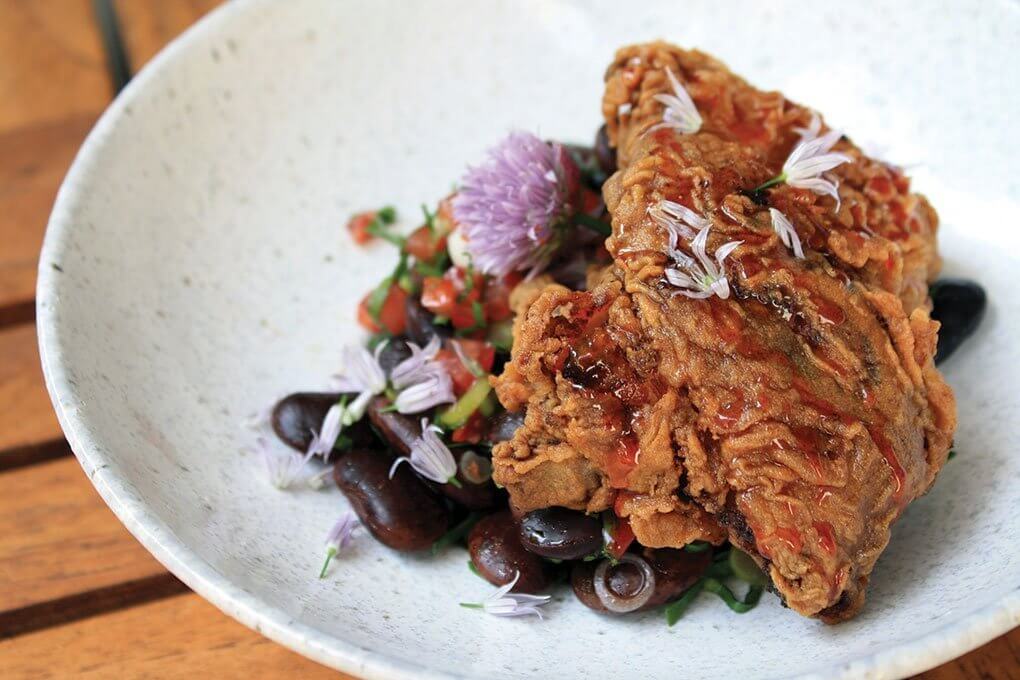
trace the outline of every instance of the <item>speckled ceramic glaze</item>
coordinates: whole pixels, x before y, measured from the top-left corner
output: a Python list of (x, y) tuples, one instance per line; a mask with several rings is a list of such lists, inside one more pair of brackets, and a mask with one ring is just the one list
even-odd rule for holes
[[(1017, 3), (864, 3), (770, 2), (510, 2), (284, 0), (230, 3), (170, 46), (120, 96), (90, 135), (58, 195), (40, 264), (38, 318), (46, 379), (67, 437), (98, 491), (138, 539), (187, 584), (243, 623), (320, 662), (371, 677), (862, 677), (887, 678), (919, 671), (971, 649), (1020, 622), (1020, 392), (1018, 137), (1015, 127), (1020, 16)], [(992, 308), (980, 332), (943, 367), (959, 399), (958, 457), (947, 465), (930, 495), (909, 507), (873, 575), (867, 608), (856, 620), (831, 628), (783, 610), (774, 597), (742, 617), (706, 596), (671, 630), (658, 612), (617, 621), (591, 613), (562, 590), (547, 609), (547, 621), (495, 619), (457, 606), (492, 590), (469, 572), (459, 549), (435, 558), (399, 555), (363, 536), (323, 581), (316, 578), (325, 533), (346, 503), (336, 490), (279, 492), (267, 485), (241, 421), (287, 390), (320, 388), (337, 368), (340, 343), (358, 338), (353, 306), (395, 259), (388, 245), (354, 248), (341, 225), (352, 211), (394, 202), (412, 226), (422, 202), (435, 202), (485, 148), (514, 126), (559, 139), (587, 141), (600, 122), (601, 75), (618, 45), (658, 37), (707, 49), (760, 87), (774, 87), (820, 110), (869, 149), (907, 165), (942, 216), (946, 273), (978, 278), (988, 288)]]

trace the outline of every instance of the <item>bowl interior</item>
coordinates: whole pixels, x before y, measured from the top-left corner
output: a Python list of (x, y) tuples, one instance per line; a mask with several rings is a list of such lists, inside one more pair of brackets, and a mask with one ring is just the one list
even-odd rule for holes
[[(1015, 88), (1017, 13), (1006, 3), (927, 13), (893, 1), (838, 14), (835, 6), (779, 2), (736, 4), (649, 2), (639, 12), (620, 3), (428, 2), (302, 0), (230, 4), (178, 42), (143, 73), (100, 122), (60, 193), (41, 263), (39, 322), (46, 373), (62, 422), (83, 465), (112, 508), (163, 562), (223, 609), (309, 656), (357, 672), (390, 677), (411, 672), (478, 677), (620, 674), (768, 677), (779, 675), (902, 674), (935, 664), (1016, 623), (1020, 500), (1017, 420), (1020, 353), (1016, 272), (1018, 267), (1016, 141), (1008, 115), (1020, 109)], [(492, 590), (468, 571), (460, 549), (435, 557), (401, 556), (363, 537), (324, 580), (317, 579), (324, 535), (346, 502), (336, 490), (279, 492), (266, 484), (243, 419), (288, 391), (323, 388), (337, 366), (340, 345), (359, 338), (352, 311), (363, 293), (394, 264), (394, 252), (386, 244), (355, 248), (342, 228), (349, 213), (386, 204), (397, 205), (406, 227), (415, 225), (420, 203), (433, 203), (488, 146), (513, 127), (554, 138), (587, 143), (600, 121), (601, 76), (618, 45), (659, 37), (710, 51), (758, 86), (780, 88), (894, 161), (914, 164), (915, 184), (941, 212), (946, 273), (976, 278), (988, 288), (992, 309), (979, 333), (943, 367), (959, 401), (958, 457), (948, 464), (931, 493), (908, 508), (875, 572), (864, 614), (833, 629), (783, 610), (774, 598), (742, 617), (705, 596), (670, 630), (657, 612), (621, 622), (594, 615), (560, 590), (545, 622), (493, 619), (457, 606)]]

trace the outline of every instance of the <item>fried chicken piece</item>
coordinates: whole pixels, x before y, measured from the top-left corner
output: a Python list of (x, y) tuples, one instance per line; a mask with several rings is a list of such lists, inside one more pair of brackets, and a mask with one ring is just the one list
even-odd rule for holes
[[(518, 510), (557, 505), (592, 511), (611, 508), (629, 520), (641, 544), (679, 547), (693, 540), (730, 541), (759, 560), (788, 607), (832, 623), (852, 616), (861, 608), (869, 575), (905, 505), (928, 490), (947, 456), (955, 425), (955, 399), (933, 363), (938, 324), (928, 317), (927, 283), (938, 274), (937, 216), (923, 197), (911, 193), (902, 172), (867, 158), (844, 137), (834, 149), (854, 158), (831, 173), (839, 180), (840, 201), (782, 184), (758, 194), (750, 191), (776, 175), (813, 113), (774, 94), (755, 90), (707, 55), (655, 43), (622, 49), (609, 70), (603, 107), (611, 140), (617, 145), (620, 169), (603, 187), (614, 230), (606, 245), (615, 260), (581, 293), (550, 285), (534, 300), (517, 323), (512, 358), (495, 384), (499, 400), (510, 410), (527, 409), (523, 428), (494, 451), (494, 478), (508, 489)], [(662, 198), (679, 202), (712, 221), (708, 252), (731, 240), (743, 242), (725, 264), (732, 295), (698, 300), (681, 295), (664, 280), (668, 248), (667, 232), (648, 213)], [(649, 130), (663, 115), (655, 95), (670, 90), (665, 69), (671, 69), (692, 96), (705, 123), (697, 134), (681, 135), (670, 129)], [(796, 259), (773, 231), (768, 207), (778, 208), (792, 220), (803, 243), (806, 258)]]

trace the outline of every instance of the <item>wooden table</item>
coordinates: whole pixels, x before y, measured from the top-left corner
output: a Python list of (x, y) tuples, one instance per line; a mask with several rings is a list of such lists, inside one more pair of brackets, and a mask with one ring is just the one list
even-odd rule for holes
[[(118, 72), (109, 58), (120, 46), (130, 67), (136, 71), (168, 41), (218, 3), (214, 0), (112, 0), (121, 40), (104, 41), (95, 10), (103, 0), (0, 0), (0, 678), (74, 677), (174, 677), (334, 677), (338, 675), (246, 629), (191, 592), (139, 546), (101, 501), (65, 444), (44, 388), (36, 346), (33, 299), (38, 251), (55, 192), (85, 134), (114, 95)], [(1020, 678), (1020, 628), (963, 657), (920, 676), (928, 680)]]

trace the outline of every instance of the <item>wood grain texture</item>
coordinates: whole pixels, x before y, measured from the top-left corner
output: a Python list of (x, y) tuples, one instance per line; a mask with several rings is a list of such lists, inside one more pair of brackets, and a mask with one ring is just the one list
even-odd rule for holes
[(0, 612), (20, 609), (165, 573), (164, 569), (127, 531), (104, 504), (74, 458), (56, 460), (0, 473)]
[[(34, 448), (56, 441), (62, 441), (63, 437), (44, 385), (34, 325), (23, 324), (0, 329), (0, 465), (8, 452)], [(0, 503), (7, 503), (8, 499), (0, 499)], [(0, 485), (4, 481), (0, 475)]]
[(197, 596), (188, 594), (0, 642), (0, 655), (6, 680), (50, 678), (160, 678), (164, 680), (206, 678), (249, 680), (253, 678), (289, 678), (342, 680), (349, 677), (318, 665), (274, 643), (227, 617)]
[(3, 245), (0, 249), (0, 327), (32, 319), (34, 315), (34, 295), (38, 257), (50, 212), (59, 186), (74, 156), (97, 116), (97, 110), (61, 119), (28, 124), (17, 130), (0, 134), (0, 241)]
[(221, 0), (173, 0), (169, 2), (154, 0), (115, 0), (114, 6), (120, 19), (121, 30), (132, 69), (136, 72), (170, 41), (212, 9), (221, 4)]
[(917, 676), (914, 680), (1020, 680), (1020, 628), (1016, 628), (1009, 633), (993, 640), (989, 643), (957, 659)]
[(91, 0), (0, 0), (0, 133), (28, 126), (36, 126), (63, 119), (76, 114), (92, 114), (103, 109), (111, 96), (110, 86), (105, 69), (104, 55), (98, 35), (93, 26)]

